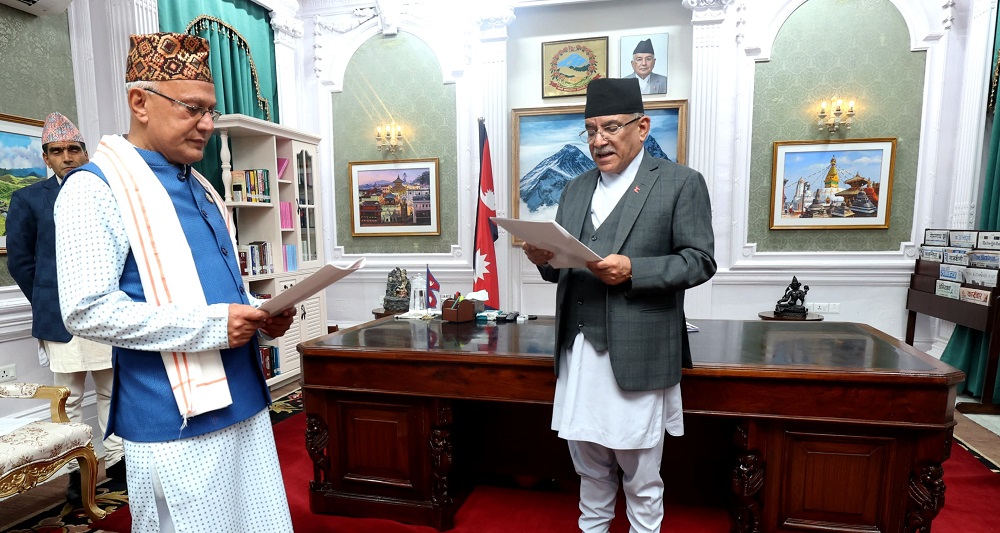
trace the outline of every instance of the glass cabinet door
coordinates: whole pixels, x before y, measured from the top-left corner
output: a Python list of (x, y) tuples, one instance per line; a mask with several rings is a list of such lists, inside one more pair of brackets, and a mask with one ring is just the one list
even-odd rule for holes
[(307, 268), (320, 259), (318, 235), (320, 221), (317, 213), (318, 190), (317, 176), (314, 168), (315, 152), (315, 147), (310, 145), (297, 144), (295, 149), (296, 169), (297, 204), (299, 220), (298, 227), (300, 266)]

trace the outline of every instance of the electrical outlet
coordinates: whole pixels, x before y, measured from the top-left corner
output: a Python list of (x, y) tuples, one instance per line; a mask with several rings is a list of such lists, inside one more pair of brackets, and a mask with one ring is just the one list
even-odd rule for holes
[(4, 366), (0, 367), (0, 382), (12, 381), (16, 379), (16, 365), (14, 364)]
[(840, 304), (838, 303), (830, 303), (829, 306), (829, 311), (831, 314), (836, 313), (840, 313)]
[(827, 303), (814, 303), (815, 311), (819, 313), (824, 313), (829, 312), (829, 304)]

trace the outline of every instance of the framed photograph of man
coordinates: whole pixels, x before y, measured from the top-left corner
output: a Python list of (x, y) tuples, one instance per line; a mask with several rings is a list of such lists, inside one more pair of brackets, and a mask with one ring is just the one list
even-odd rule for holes
[(0, 113), (0, 254), (6, 254), (6, 217), (12, 194), (19, 189), (48, 178), (48, 172), (42, 154), (41, 144), (43, 121), (8, 115)]
[(821, 141), (791, 141), (775, 142), (773, 148), (770, 229), (887, 229), (889, 222), (896, 138), (870, 138), (866, 139), (840, 139)]
[[(539, 221), (554, 220), (562, 191), (567, 183), (581, 173), (596, 167), (591, 155), (589, 145), (579, 135), (584, 129), (584, 106), (561, 106), (555, 107), (516, 109), (512, 111), (513, 152), (512, 156), (513, 176), (512, 206), (513, 218)], [(686, 164), (687, 100), (644, 102), (644, 112), (651, 118), (651, 130), (645, 142), (645, 150), (654, 156)]]
[(439, 159), (433, 158), (386, 161), (362, 161), (349, 163), (350, 190), (352, 195), (350, 204), (353, 236), (397, 236), (440, 235), (440, 192)]
[(667, 94), (668, 70), (668, 33), (625, 36), (620, 38), (620, 78), (638, 78), (640, 82), (640, 89), (642, 94)]
[(543, 98), (553, 97), (585, 95), (587, 86), (592, 79), (608, 77), (608, 37), (600, 37), (542, 43), (542, 78), (543, 82), (542, 93)]

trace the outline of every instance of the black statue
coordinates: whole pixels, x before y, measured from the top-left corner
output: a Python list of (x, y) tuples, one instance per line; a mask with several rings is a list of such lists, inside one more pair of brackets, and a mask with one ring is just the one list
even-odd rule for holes
[(386, 293), (383, 299), (383, 307), (385, 311), (392, 312), (405, 312), (409, 310), (411, 285), (407, 275), (406, 270), (396, 267), (389, 273), (387, 282)]
[(787, 286), (784, 296), (778, 300), (774, 312), (775, 316), (794, 317), (804, 317), (808, 314), (804, 305), (806, 293), (810, 290), (808, 286), (802, 286), (794, 275), (791, 283)]

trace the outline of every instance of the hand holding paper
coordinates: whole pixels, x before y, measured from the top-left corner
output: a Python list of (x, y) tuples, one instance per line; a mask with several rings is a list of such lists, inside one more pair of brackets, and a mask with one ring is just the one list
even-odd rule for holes
[(367, 259), (363, 257), (345, 267), (336, 265), (332, 262), (327, 264), (300, 282), (263, 303), (259, 308), (274, 315), (297, 304), (342, 278), (363, 267)]
[(494, 222), (527, 243), (552, 252), (556, 255), (548, 263), (555, 268), (586, 268), (586, 261), (599, 261), (604, 259), (571, 235), (555, 221), (532, 221), (495, 217), (491, 217)]

